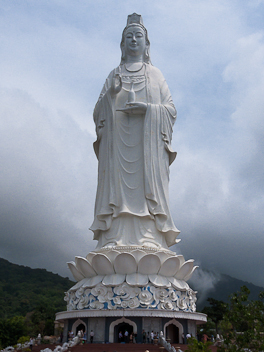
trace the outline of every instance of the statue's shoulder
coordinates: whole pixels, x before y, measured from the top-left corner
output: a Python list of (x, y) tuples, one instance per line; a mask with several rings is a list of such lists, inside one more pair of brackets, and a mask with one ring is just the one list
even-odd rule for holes
[(109, 76), (108, 74), (108, 78), (111, 77), (113, 77), (116, 72), (118, 72), (119, 68), (119, 66), (110, 71)]
[(161, 71), (156, 67), (150, 64), (146, 64), (146, 67), (147, 71), (151, 77), (152, 78), (156, 80), (160, 80), (161, 81), (165, 80), (163, 75)]
[(118, 67), (113, 69), (108, 75), (106, 79), (105, 86), (108, 86), (112, 80), (112, 79), (116, 73), (117, 72), (119, 72), (119, 65)]

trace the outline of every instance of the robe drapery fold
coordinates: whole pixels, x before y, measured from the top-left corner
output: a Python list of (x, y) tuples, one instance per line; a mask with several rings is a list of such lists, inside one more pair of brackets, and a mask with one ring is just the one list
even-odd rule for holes
[[(119, 171), (117, 137), (116, 99), (111, 96), (109, 92), (114, 74), (121, 71), (120, 67), (112, 71), (106, 80), (94, 111), (94, 119), (96, 127), (97, 139), (93, 146), (99, 162), (98, 169), (98, 183), (95, 207), (94, 220), (91, 229), (94, 233), (94, 239), (98, 240), (101, 245), (105, 245), (109, 242), (120, 243), (124, 245), (141, 245), (145, 241), (137, 238), (145, 236), (144, 231), (150, 227), (149, 221), (154, 222), (155, 225), (151, 231), (152, 242), (163, 247), (170, 246), (176, 243), (176, 238), (179, 233), (173, 222), (169, 207), (169, 196), (168, 192), (169, 180), (169, 166), (174, 160), (177, 154), (171, 149), (172, 128), (176, 118), (176, 111), (165, 79), (158, 69), (149, 64), (145, 64), (147, 108), (145, 116), (141, 115), (143, 129), (142, 134), (143, 161), (142, 170), (139, 177), (144, 179), (137, 180), (142, 183), (145, 204), (144, 209), (132, 210), (131, 204), (120, 204), (120, 191), (120, 176)], [(123, 230), (129, 225), (131, 233), (128, 243), (117, 234), (117, 239), (111, 234), (108, 239), (106, 235), (113, 224), (114, 219), (119, 219), (112, 227), (121, 226)], [(130, 220), (125, 225), (129, 215), (140, 219), (140, 237), (133, 233), (134, 229)], [(160, 237), (161, 233), (165, 240), (161, 244)], [(150, 235), (146, 234), (146, 242)], [(137, 201), (132, 198), (130, 202)]]

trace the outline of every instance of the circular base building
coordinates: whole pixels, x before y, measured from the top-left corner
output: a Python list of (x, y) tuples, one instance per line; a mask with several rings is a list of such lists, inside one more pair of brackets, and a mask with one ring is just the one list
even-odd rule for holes
[(79, 330), (87, 331), (88, 339), (91, 329), (94, 333), (93, 343), (114, 343), (121, 342), (119, 338), (120, 331), (124, 337), (126, 329), (129, 334), (133, 332), (135, 334), (137, 343), (143, 343), (143, 330), (150, 335), (151, 331), (160, 333), (162, 331), (166, 339), (170, 339), (170, 343), (184, 343), (183, 338), (189, 332), (192, 336), (196, 336), (196, 325), (204, 323), (207, 321), (205, 314), (200, 313), (180, 312), (176, 312), (160, 310), (136, 309), (131, 310), (121, 309), (123, 310), (110, 311), (94, 310), (90, 311), (86, 310), (82, 310), (70, 312), (66, 311), (57, 313), (56, 320), (64, 323), (64, 340), (66, 341), (68, 331), (72, 331), (76, 336)]

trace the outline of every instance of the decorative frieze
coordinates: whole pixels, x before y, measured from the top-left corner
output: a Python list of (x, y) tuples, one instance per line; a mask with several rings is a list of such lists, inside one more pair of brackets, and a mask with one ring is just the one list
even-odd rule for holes
[(196, 292), (190, 289), (182, 291), (169, 287), (156, 287), (149, 282), (145, 287), (134, 287), (129, 285), (125, 282), (117, 286), (106, 286), (101, 283), (92, 288), (88, 288), (80, 287), (75, 290), (71, 290), (66, 293), (65, 300), (67, 303), (67, 311), (89, 309), (105, 310), (128, 309), (154, 309), (162, 310), (175, 311), (196, 312)]

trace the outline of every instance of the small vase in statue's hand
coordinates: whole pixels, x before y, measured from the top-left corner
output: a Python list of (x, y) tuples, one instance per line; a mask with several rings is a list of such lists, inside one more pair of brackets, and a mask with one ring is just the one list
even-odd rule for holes
[(116, 73), (113, 78), (111, 83), (110, 92), (111, 95), (114, 96), (120, 92), (122, 87), (122, 81), (121, 77), (119, 73)]
[(134, 88), (134, 82), (132, 82), (131, 85), (130, 92), (129, 90), (127, 104), (133, 103), (137, 100), (136, 99)]

